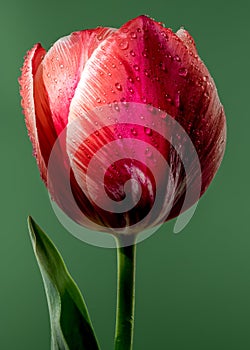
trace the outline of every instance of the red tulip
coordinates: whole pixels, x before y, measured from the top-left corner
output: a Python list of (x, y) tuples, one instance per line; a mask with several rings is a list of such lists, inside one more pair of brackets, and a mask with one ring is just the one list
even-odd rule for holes
[[(27, 54), (20, 79), (22, 102), (27, 127), (41, 175), (54, 200), (73, 219), (83, 225), (95, 228), (100, 225), (103, 231), (113, 228), (126, 230), (130, 225), (134, 225), (134, 231), (139, 231), (174, 217), (197, 201), (207, 188), (219, 167), (225, 149), (225, 115), (213, 80), (197, 53), (194, 41), (186, 30), (181, 29), (176, 32), (145, 16), (140, 16), (123, 25), (120, 29), (100, 28), (76, 32), (57, 41), (47, 53), (38, 43)], [(118, 211), (119, 203), (124, 203), (126, 194), (135, 205), (124, 212)], [(91, 159), (96, 156), (98, 160), (92, 167), (91, 177), (87, 174)], [(150, 213), (158, 192), (158, 210)], [(183, 207), (187, 190), (194, 193)], [(112, 144), (111, 151), (105, 146)], [(98, 151), (104, 147), (103, 151), (97, 156)], [(195, 160), (197, 151), (199, 164)], [(190, 137), (192, 145), (186, 140)], [(170, 172), (166, 171), (168, 163)]]

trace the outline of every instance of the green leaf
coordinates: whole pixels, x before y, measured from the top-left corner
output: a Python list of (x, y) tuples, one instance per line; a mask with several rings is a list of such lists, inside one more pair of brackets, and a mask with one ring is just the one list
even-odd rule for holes
[(66, 267), (60, 254), (52, 242), (49, 238), (34, 221), (30, 216), (28, 219), (28, 225), (34, 251), (42, 276), (47, 298), (49, 310), (51, 326), (51, 350), (98, 350), (99, 348), (84, 300), (77, 286), (68, 272)]

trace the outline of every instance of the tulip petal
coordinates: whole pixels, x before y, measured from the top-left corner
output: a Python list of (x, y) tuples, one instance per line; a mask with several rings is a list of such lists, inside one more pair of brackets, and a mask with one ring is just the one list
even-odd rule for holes
[(37, 128), (36, 123), (36, 118), (34, 100), (34, 89), (33, 85), (34, 81), (34, 77), (39, 67), (46, 52), (39, 43), (37, 44), (27, 53), (22, 70), (22, 74), (19, 80), (20, 88), (21, 86), (20, 93), (22, 97), (22, 106), (25, 117), (25, 120), (29, 135), (33, 148), (33, 152), (36, 158), (41, 175), (44, 181), (46, 178), (46, 167), (41, 152), (39, 144)]
[(101, 27), (93, 30), (86, 30), (75, 32), (68, 36), (59, 39), (51, 48), (46, 55), (43, 61), (43, 80), (48, 96), (50, 108), (54, 125), (57, 135), (64, 129), (67, 124), (69, 108), (71, 100), (74, 95), (76, 87), (78, 83), (83, 69), (87, 61), (98, 45), (114, 31), (114, 29)]
[(189, 49), (194, 55), (197, 55), (197, 51), (196, 46), (194, 40), (187, 30), (183, 29), (185, 28), (180, 28), (176, 33), (176, 34)]
[[(218, 142), (223, 142), (225, 135), (225, 118), (223, 109), (220, 103), (214, 82), (205, 66), (196, 53), (195, 46), (191, 37), (185, 30), (181, 30), (176, 34), (146, 16), (140, 16), (128, 22), (110, 36), (95, 50), (85, 66), (70, 106), (69, 123), (78, 119), (87, 112), (99, 106), (120, 102), (134, 102), (152, 105), (166, 112), (180, 123), (190, 137), (200, 157), (202, 174), (202, 193), (204, 192), (219, 166), (223, 153), (223, 146), (218, 153)], [(185, 194), (185, 186), (182, 185), (176, 194), (174, 210), (180, 207), (180, 200)], [(76, 160), (80, 163), (84, 158), (78, 152)], [(68, 143), (75, 135), (68, 134)], [(217, 134), (215, 134), (214, 125), (216, 125)]]
[[(193, 100), (196, 106), (204, 93), (201, 88), (195, 85), (196, 80), (203, 78), (204, 74), (209, 75), (203, 63), (194, 55), (190, 55), (190, 46), (185, 45), (191, 37), (185, 31), (179, 32), (181, 39), (168, 28), (163, 28), (160, 24), (145, 16), (141, 16), (128, 22), (104, 41), (95, 51), (86, 64), (70, 107), (69, 123), (76, 118), (83, 112), (104, 104), (113, 103), (123, 101), (150, 104), (165, 111), (174, 117), (181, 113), (185, 113), (185, 118), (189, 119), (192, 107), (189, 103), (182, 103), (184, 99)], [(185, 44), (183, 41), (185, 36)]]

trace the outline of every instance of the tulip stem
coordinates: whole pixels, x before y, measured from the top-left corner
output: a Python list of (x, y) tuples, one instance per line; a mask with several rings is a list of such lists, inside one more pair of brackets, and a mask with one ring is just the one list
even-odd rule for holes
[(134, 239), (129, 246), (123, 246), (123, 242), (120, 238), (117, 241), (117, 303), (116, 318), (115, 341), (115, 350), (132, 350), (133, 337), (134, 321), (135, 288), (135, 267), (136, 247)]

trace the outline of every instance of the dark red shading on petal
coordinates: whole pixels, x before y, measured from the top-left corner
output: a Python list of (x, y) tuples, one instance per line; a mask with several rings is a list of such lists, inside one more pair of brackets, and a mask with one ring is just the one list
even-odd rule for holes
[(53, 123), (51, 110), (50, 110), (48, 94), (45, 87), (43, 77), (43, 67), (44, 66), (40, 65), (34, 77), (34, 95), (33, 95), (35, 106), (35, 110), (37, 131), (40, 148), (46, 167), (47, 167), (51, 151), (55, 142), (57, 138), (57, 134)]
[(59, 39), (51, 48), (46, 55), (43, 61), (43, 81), (48, 95), (48, 99), (52, 116), (53, 123), (57, 134), (60, 134), (67, 124), (70, 104), (72, 97), (74, 96), (75, 90), (80, 79), (82, 71), (87, 61), (90, 57), (95, 49), (115, 30), (113, 29), (100, 27), (92, 30), (86, 30), (75, 32), (68, 36)]
[(33, 146), (33, 151), (36, 158), (41, 175), (41, 176), (45, 182), (46, 176), (46, 168), (43, 157), (41, 153), (38, 137), (35, 109), (34, 100), (34, 77), (43, 59), (46, 52), (40, 44), (36, 44), (27, 54), (22, 69), (22, 74), (19, 80), (19, 83), (21, 87), (20, 93), (22, 97), (22, 103), (23, 111), (25, 116), (25, 120), (29, 135), (31, 141)]
[[(168, 147), (168, 141), (156, 132), (148, 129), (145, 135), (145, 127), (137, 125), (136, 129), (134, 124), (123, 124), (106, 126), (91, 135), (86, 139), (84, 135), (86, 126), (83, 119), (83, 123), (79, 123), (78, 133), (75, 133), (73, 141), (68, 140), (68, 152), (74, 155), (72, 159), (72, 170), (78, 183), (84, 192), (93, 193), (97, 191), (98, 196), (101, 196), (101, 189), (105, 186), (106, 195), (113, 200), (114, 207), (110, 210), (106, 210), (101, 208), (93, 202), (94, 212), (98, 214), (99, 222), (103, 222), (105, 226), (119, 228), (136, 224), (146, 216), (154, 204), (156, 188), (156, 184), (162, 187), (163, 192), (166, 185), (165, 173), (162, 168), (157, 169), (157, 157), (153, 158), (151, 154), (151, 148), (155, 147), (156, 139), (159, 146), (159, 153), (166, 159)], [(114, 210), (118, 202), (124, 199), (124, 186), (127, 181), (133, 179), (141, 186), (142, 192), (140, 200), (130, 211), (116, 214)], [(100, 148), (113, 142), (116, 141), (115, 147), (111, 148), (113, 152), (118, 152), (121, 159), (112, 163), (112, 155), (109, 151), (103, 152), (102, 157), (98, 154), (96, 167), (93, 174), (93, 189), (91, 186), (86, 189), (86, 175), (89, 168), (89, 163), (96, 155)], [(146, 147), (141, 146), (140, 153), (140, 160), (128, 158), (129, 150), (133, 148), (135, 140), (145, 141)], [(100, 169), (105, 169), (105, 174), (104, 181), (98, 182), (97, 175)], [(149, 218), (147, 222), (148, 226), (152, 225), (158, 219), (157, 215)], [(126, 147), (122, 141), (119, 145), (119, 140), (125, 139), (128, 140)], [(154, 168), (157, 174), (152, 174), (151, 169)], [(105, 203), (105, 196), (102, 201)], [(130, 188), (131, 193), (134, 191)], [(86, 140), (81, 143), (84, 138)]]

